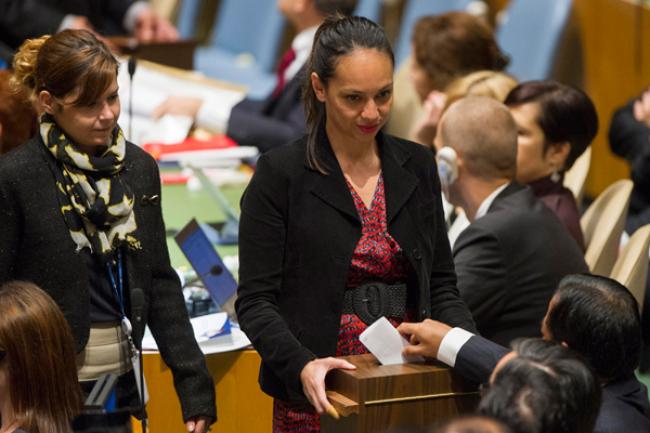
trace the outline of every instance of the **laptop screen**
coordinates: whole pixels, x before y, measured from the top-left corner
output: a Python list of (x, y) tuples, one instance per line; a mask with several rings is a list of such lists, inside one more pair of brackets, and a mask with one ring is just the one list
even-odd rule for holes
[(177, 243), (191, 265), (210, 294), (212, 299), (217, 306), (222, 309), (227, 302), (236, 294), (237, 287), (237, 283), (231, 273), (225, 266), (220, 256), (216, 250), (203, 229), (194, 218), (174, 237)]

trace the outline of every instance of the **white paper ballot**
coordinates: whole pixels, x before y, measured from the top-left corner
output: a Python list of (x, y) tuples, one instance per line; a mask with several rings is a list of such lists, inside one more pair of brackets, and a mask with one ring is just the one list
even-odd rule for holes
[(383, 365), (402, 364), (412, 362), (422, 362), (424, 359), (418, 356), (414, 357), (407, 357), (402, 354), (403, 348), (409, 344), (407, 340), (401, 336), (397, 330), (385, 317), (381, 317), (371, 325), (360, 335), (359, 339), (364, 345), (379, 361)]

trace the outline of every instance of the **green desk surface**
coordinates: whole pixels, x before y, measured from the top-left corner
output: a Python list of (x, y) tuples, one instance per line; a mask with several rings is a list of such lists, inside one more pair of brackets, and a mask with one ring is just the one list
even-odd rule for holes
[[(192, 218), (196, 218), (199, 222), (208, 223), (221, 222), (225, 219), (224, 214), (218, 207), (216, 202), (204, 189), (190, 190), (184, 185), (164, 185), (162, 189), (162, 209), (168, 235), (167, 240), (172, 266), (176, 267), (189, 266), (188, 262), (174, 240), (173, 235), (185, 226)], [(244, 184), (239, 185), (230, 185), (221, 187), (221, 190), (233, 207), (239, 211), (239, 200), (245, 188)], [(221, 256), (236, 255), (238, 250), (237, 245), (231, 246), (218, 246), (217, 248)]]

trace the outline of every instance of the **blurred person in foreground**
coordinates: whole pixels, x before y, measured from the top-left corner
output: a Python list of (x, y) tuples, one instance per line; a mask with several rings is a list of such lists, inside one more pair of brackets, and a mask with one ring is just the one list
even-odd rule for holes
[(71, 433), (71, 422), (81, 409), (81, 391), (77, 379), (75, 341), (67, 321), (55, 302), (44, 292), (32, 283), (12, 280), (0, 286), (0, 415), (2, 425), (0, 429), (3, 433)]

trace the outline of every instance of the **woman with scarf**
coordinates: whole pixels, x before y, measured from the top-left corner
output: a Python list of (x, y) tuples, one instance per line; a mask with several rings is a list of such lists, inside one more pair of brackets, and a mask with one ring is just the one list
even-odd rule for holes
[[(14, 84), (21, 86), (35, 99), (40, 110), (39, 131), (31, 140), (0, 158), (0, 282), (17, 279), (34, 282), (44, 289), (58, 304), (70, 325), (76, 341), (78, 376), (86, 392), (103, 373), (118, 373), (117, 405), (138, 409), (139, 403), (132, 359), (135, 350), (132, 335), (141, 335), (146, 322), (152, 331), (164, 360), (172, 371), (188, 431), (204, 432), (216, 417), (213, 385), (189, 322), (178, 278), (170, 264), (160, 203), (160, 183), (157, 165), (150, 156), (126, 140), (117, 122), (120, 112), (117, 81), (118, 63), (107, 47), (90, 32), (67, 30), (54, 35), (26, 41), (14, 57)], [(133, 308), (142, 303), (142, 320), (134, 323)]]

